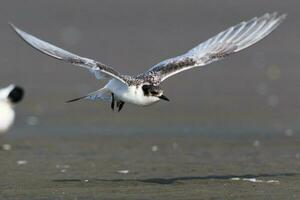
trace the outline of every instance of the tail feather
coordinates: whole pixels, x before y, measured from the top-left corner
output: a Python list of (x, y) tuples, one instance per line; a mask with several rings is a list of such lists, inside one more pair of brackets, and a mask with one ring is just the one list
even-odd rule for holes
[(73, 99), (66, 101), (66, 103), (69, 103), (81, 100), (86, 98), (88, 96), (84, 96), (82, 97), (81, 97)]
[(96, 100), (111, 101), (111, 95), (110, 91), (106, 88), (102, 88), (94, 92), (90, 93), (87, 95), (77, 98), (66, 101), (66, 103), (69, 103), (85, 99)]

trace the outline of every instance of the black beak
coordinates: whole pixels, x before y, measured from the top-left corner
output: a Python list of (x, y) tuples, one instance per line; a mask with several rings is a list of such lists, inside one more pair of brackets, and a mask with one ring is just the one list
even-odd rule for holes
[(160, 96), (159, 97), (159, 98), (166, 101), (170, 101), (166, 96), (162, 95)]

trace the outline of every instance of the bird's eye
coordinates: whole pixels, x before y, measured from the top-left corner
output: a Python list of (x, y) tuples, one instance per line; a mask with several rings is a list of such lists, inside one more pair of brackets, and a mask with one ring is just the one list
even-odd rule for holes
[(142, 89), (145, 95), (148, 95), (149, 94), (150, 86), (148, 85), (144, 85), (143, 84)]

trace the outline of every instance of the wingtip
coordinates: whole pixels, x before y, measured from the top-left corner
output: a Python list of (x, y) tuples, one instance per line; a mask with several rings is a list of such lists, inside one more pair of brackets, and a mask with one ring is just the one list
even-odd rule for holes
[(272, 12), (268, 12), (263, 15), (260, 17), (261, 19), (264, 18), (269, 21), (276, 21), (277, 26), (283, 22), (287, 16), (287, 13), (280, 13), (276, 11)]
[(8, 24), (14, 32), (21, 36), (21, 30), (11, 22), (8, 22)]
[(286, 13), (284, 13), (280, 15), (279, 18), (281, 18), (283, 21), (286, 17), (287, 19), (288, 14)]
[(8, 25), (15, 31), (18, 29), (12, 22), (8, 22)]
[(12, 22), (8, 22), (8, 25), (12, 26), (10, 27), (15, 27), (15, 26)]
[(287, 13), (284, 13), (280, 14), (279, 12), (275, 11), (276, 12), (268, 13), (275, 18), (283, 20), (287, 17)]
[(285, 22), (286, 17), (287, 19), (287, 15), (288, 14), (284, 13), (282, 14), (281, 14), (277, 16), (276, 17), (276, 18), (278, 25), (282, 23), (284, 20)]

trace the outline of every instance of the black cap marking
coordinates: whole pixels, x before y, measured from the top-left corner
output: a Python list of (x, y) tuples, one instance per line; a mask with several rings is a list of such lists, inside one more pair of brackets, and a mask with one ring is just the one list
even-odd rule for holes
[(9, 92), (8, 98), (12, 103), (16, 103), (20, 102), (23, 98), (24, 96), (24, 92), (23, 88), (19, 87), (20, 86), (15, 86), (10, 93)]

